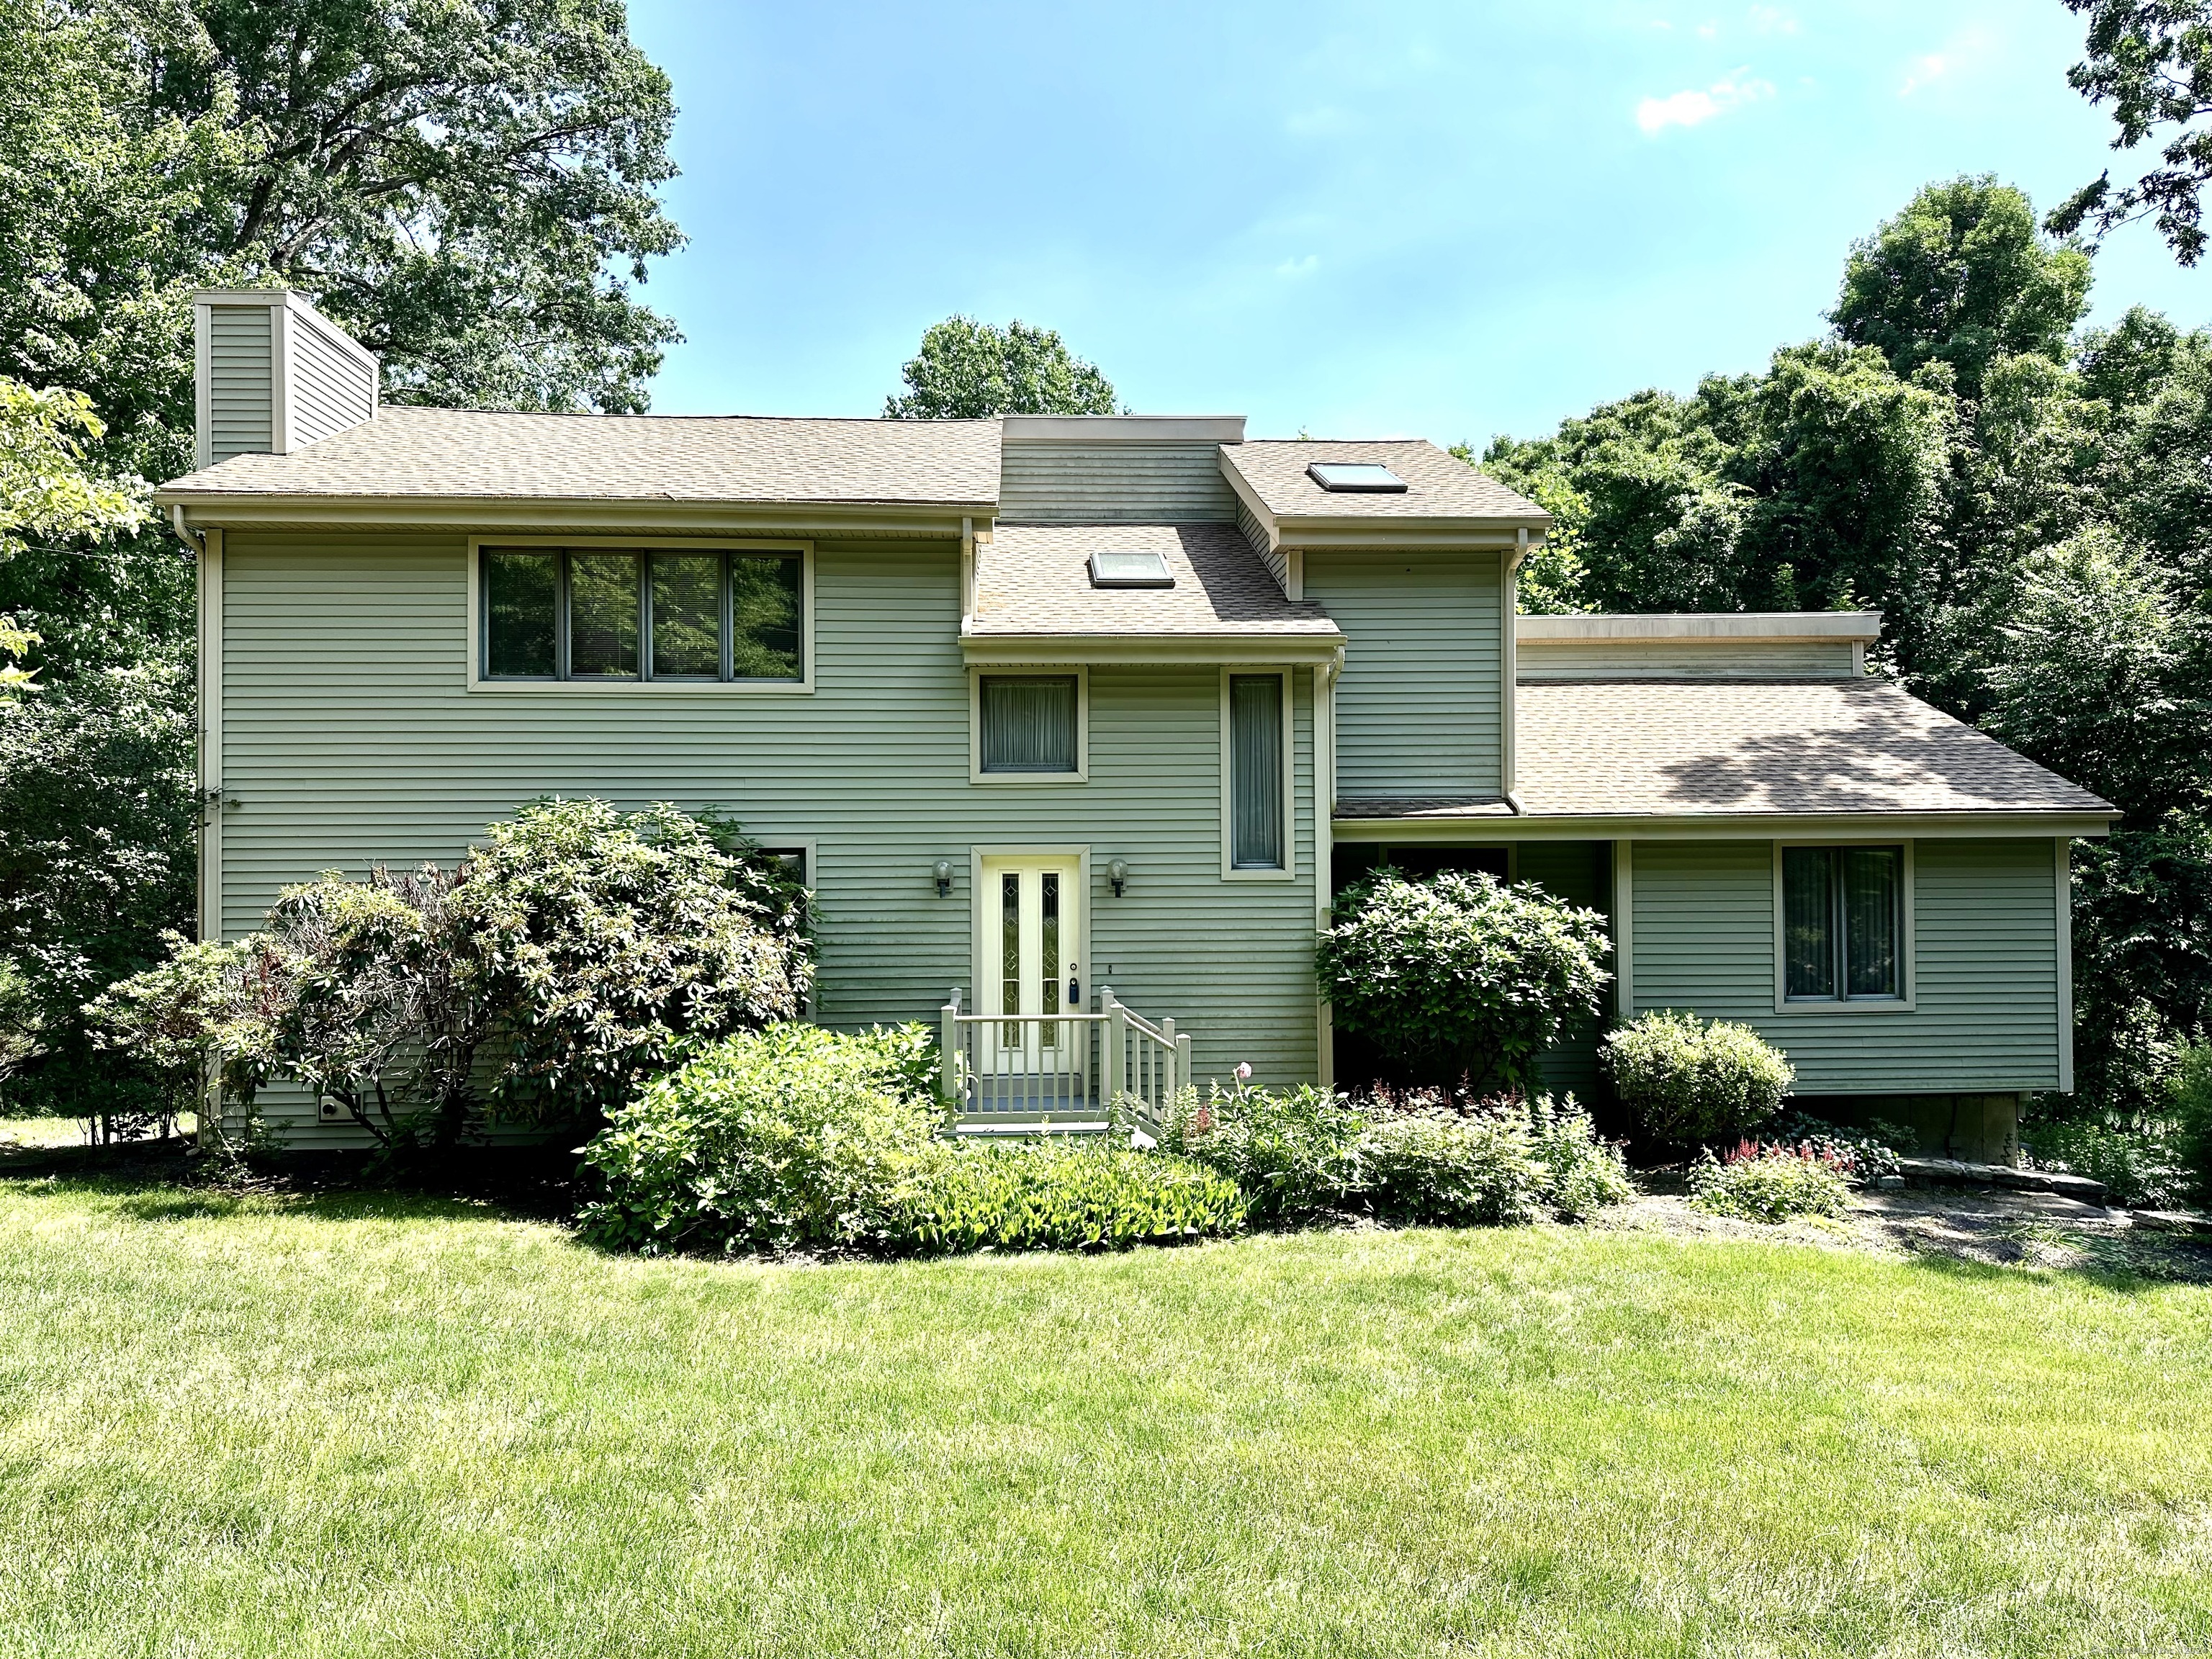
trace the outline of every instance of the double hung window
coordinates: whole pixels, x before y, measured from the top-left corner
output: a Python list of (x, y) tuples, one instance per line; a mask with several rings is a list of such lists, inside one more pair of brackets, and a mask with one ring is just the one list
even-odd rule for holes
[(1905, 849), (1897, 846), (1784, 847), (1781, 852), (1784, 999), (1790, 1003), (1902, 1000), (1905, 994)]
[(483, 550), (480, 572), (482, 611), (481, 675), (488, 680), (720, 682), (799, 682), (804, 680), (803, 556), (799, 552), (492, 547)]

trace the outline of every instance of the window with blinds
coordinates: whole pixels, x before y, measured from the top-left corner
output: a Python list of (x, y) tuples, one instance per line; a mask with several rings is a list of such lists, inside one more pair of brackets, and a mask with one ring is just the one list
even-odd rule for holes
[(1232, 868), (1241, 870), (1281, 870), (1286, 868), (1286, 826), (1285, 822), (1284, 680), (1280, 674), (1231, 675), (1228, 679), (1230, 860)]
[(1075, 675), (984, 675), (979, 683), (980, 769), (985, 774), (1072, 775), (1079, 771), (1079, 683)]
[(1796, 1002), (1900, 1000), (1904, 994), (1905, 849), (1893, 846), (1823, 848), (1787, 847), (1782, 850), (1784, 978), (1786, 1000)]

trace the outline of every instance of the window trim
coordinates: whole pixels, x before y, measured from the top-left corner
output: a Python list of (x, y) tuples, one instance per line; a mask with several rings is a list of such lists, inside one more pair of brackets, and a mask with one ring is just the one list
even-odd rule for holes
[[(1220, 670), (1218, 693), (1220, 735), (1220, 839), (1221, 878), (1225, 881), (1294, 881), (1297, 878), (1295, 669), (1224, 665)], [(1284, 828), (1284, 865), (1274, 868), (1237, 866), (1234, 862), (1234, 767), (1231, 685), (1231, 678), (1255, 678), (1272, 675), (1282, 680), (1282, 821)]]
[[(1089, 672), (1087, 665), (1055, 664), (1013, 665), (996, 664), (969, 666), (969, 783), (990, 786), (1060, 786), (1088, 783), (1090, 769), (1090, 708)], [(984, 772), (981, 763), (981, 681), (984, 678), (1066, 677), (1073, 675), (1077, 682), (1076, 735), (1077, 768), (1073, 772)]]
[[(811, 540), (645, 537), (483, 535), (469, 537), (464, 568), (466, 595), (465, 689), (471, 692), (540, 694), (701, 695), (810, 695), (816, 690), (816, 544)], [(795, 553), (800, 556), (800, 648), (802, 676), (797, 680), (671, 678), (618, 678), (567, 679), (488, 678), (484, 673), (483, 551), (528, 548), (639, 552), (644, 556), (659, 552)], [(641, 608), (640, 635), (641, 664), (651, 645)], [(732, 640), (725, 634), (725, 659)], [(650, 571), (641, 571), (641, 586)]]
[[(1772, 843), (1771, 868), (1773, 919), (1772, 946), (1774, 1012), (1784, 1016), (1913, 1012), (1917, 1010), (1916, 844), (1912, 838), (1869, 830), (1860, 834), (1844, 832), (1777, 839)], [(1793, 998), (1788, 995), (1784, 851), (1787, 848), (1834, 848), (1869, 846), (1901, 847), (1902, 929), (1899, 969), (1901, 994), (1893, 998), (1875, 997)]]

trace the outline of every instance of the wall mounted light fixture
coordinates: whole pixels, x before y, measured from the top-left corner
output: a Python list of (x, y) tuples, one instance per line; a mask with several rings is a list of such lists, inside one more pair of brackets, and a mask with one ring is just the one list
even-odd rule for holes
[(949, 897), (951, 890), (952, 867), (949, 860), (939, 860), (933, 866), (933, 875), (937, 896), (940, 898)]
[(1125, 861), (1118, 858), (1110, 861), (1108, 867), (1108, 874), (1113, 894), (1117, 898), (1123, 896), (1128, 873), (1128, 866)]

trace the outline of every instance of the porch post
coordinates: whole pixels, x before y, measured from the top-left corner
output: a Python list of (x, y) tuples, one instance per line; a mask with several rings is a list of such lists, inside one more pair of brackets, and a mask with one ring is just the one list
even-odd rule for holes
[(940, 1096), (947, 1103), (957, 1100), (961, 1091), (958, 1045), (959, 988), (951, 988), (951, 1000), (940, 1011)]

